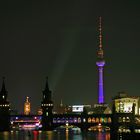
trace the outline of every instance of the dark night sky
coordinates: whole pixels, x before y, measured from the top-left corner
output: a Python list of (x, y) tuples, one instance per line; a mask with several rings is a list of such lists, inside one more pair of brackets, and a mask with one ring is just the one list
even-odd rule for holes
[[(105, 69), (105, 98), (107, 103), (111, 103), (111, 98), (116, 95), (118, 91), (126, 91), (130, 95), (139, 95), (140, 89), (140, 54), (140, 4), (139, 0), (131, 1), (133, 0), (115, 1), (104, 1), (106, 2), (91, 0), (57, 0), (55, 1), (49, 0), (33, 2), (29, 1), (13, 1), (0, 3), (0, 77), (5, 76), (6, 78), (6, 87), (8, 91), (8, 98), (11, 102), (11, 106), (23, 112), (23, 106), (26, 96), (30, 97), (32, 108), (32, 112), (36, 110), (40, 106), (42, 97), (42, 91), (45, 85), (46, 76), (49, 76), (49, 84), (53, 94), (55, 105), (59, 103), (62, 98), (64, 104), (92, 104), (97, 103), (97, 80), (96, 53), (98, 45), (98, 17), (102, 15), (103, 23), (103, 44), (105, 55), (106, 64)], [(1, 77), (0, 83), (2, 83), (2, 79)]]

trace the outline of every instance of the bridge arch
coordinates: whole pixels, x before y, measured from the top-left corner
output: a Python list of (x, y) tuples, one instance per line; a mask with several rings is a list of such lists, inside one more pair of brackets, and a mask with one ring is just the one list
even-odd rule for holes
[(92, 118), (92, 123), (93, 123), (97, 122), (95, 121), (95, 117)]
[(59, 126), (58, 125), (55, 129), (54, 127), (54, 131), (59, 132), (67, 132), (67, 131), (75, 133), (80, 133), (81, 132), (81, 128), (76, 125), (72, 125), (66, 124), (68, 125), (63, 124)]
[(111, 117), (107, 118), (108, 117), (88, 117), (87, 120), (88, 123), (111, 123), (112, 122)]
[(118, 127), (118, 132), (120, 133), (124, 132), (122, 133), (130, 133), (131, 132), (130, 127), (125, 125), (122, 125)]
[(94, 126), (90, 126), (88, 129), (88, 131), (99, 132), (105, 132), (110, 131), (110, 127), (106, 125), (103, 125), (100, 123)]
[(73, 117), (75, 118), (69, 117), (61, 117), (63, 118), (59, 117), (54, 117), (53, 119), (53, 123), (58, 123), (62, 124), (67, 122), (70, 123), (81, 123), (81, 118), (79, 117)]
[(112, 121), (111, 117), (109, 117), (107, 122), (109, 123), (113, 122)]
[(88, 118), (88, 123), (91, 123), (92, 121), (91, 117)]
[(99, 123), (99, 119), (98, 116), (95, 120), (96, 123)]

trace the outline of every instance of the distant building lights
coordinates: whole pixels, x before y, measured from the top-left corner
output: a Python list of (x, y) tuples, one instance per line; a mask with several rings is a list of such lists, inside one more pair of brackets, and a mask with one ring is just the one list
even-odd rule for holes
[(86, 122), (86, 120), (87, 119), (83, 118), (83, 122)]
[(18, 119), (18, 117), (15, 118)]
[(101, 123), (99, 123), (98, 126), (101, 126)]

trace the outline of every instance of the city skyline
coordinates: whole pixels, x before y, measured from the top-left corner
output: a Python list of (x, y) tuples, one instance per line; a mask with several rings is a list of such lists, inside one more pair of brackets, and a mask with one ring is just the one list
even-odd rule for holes
[[(105, 70), (105, 102), (111, 104), (111, 98), (116, 95), (118, 91), (126, 91), (130, 95), (135, 95), (139, 96), (139, 82), (140, 84), (139, 73), (140, 69), (139, 62), (140, 57), (139, 54), (140, 49), (139, 44), (139, 35), (140, 29), (139, 25), (140, 21), (139, 16), (139, 2), (128, 1), (119, 3), (111, 2), (110, 3), (98, 1), (94, 1), (86, 0), (88, 1), (72, 2), (51, 2), (45, 1), (37, 3), (25, 2), (26, 3), (12, 1), (8, 3), (4, 2), (3, 1), (0, 14), (1, 18), (0, 47), (1, 51), (0, 60), (1, 67), (0, 72), (0, 77), (5, 76), (6, 88), (8, 91), (8, 99), (10, 102), (12, 107), (17, 109), (21, 112), (23, 112), (23, 106), (25, 97), (29, 95), (31, 103), (31, 111), (34, 111), (41, 106), (42, 92), (45, 87), (45, 77), (49, 76), (49, 87), (53, 94), (54, 105), (59, 104), (62, 98), (64, 104), (93, 104), (98, 102), (98, 91), (97, 87), (98, 81), (98, 73), (96, 65), (97, 57), (98, 37), (98, 17), (101, 16), (103, 21), (103, 47), (104, 45), (106, 63)], [(0, 79), (0, 85), (2, 85), (2, 78)]]

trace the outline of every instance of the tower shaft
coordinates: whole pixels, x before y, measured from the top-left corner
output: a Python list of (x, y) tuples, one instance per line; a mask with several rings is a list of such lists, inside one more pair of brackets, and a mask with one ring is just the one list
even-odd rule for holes
[(104, 103), (104, 91), (103, 78), (103, 66), (99, 66), (98, 69), (98, 102), (99, 104)]

